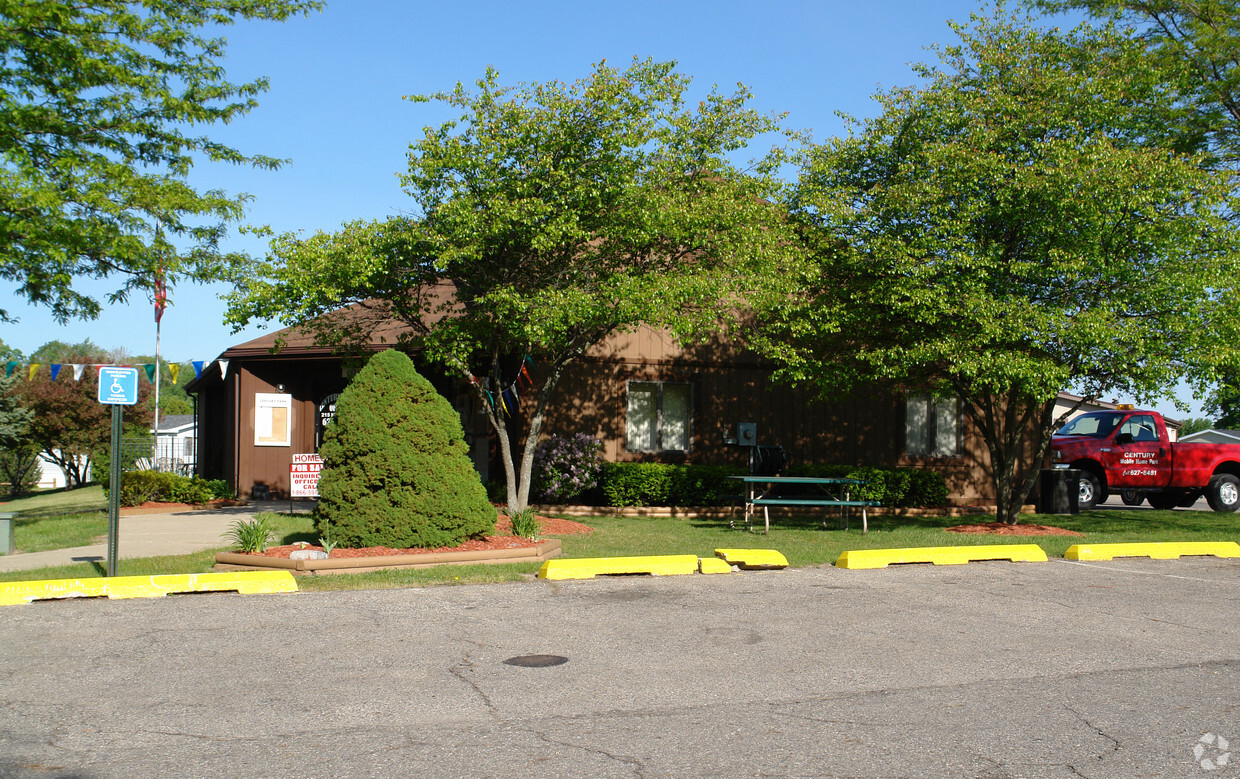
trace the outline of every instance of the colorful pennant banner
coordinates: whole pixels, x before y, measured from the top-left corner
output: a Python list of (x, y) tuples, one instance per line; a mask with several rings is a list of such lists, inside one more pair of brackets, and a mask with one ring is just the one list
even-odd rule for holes
[[(87, 367), (99, 368), (111, 365), (107, 363), (103, 364), (55, 363), (47, 364), (35, 362), (25, 363), (25, 374), (28, 381), (33, 381), (46, 364), (51, 380), (56, 381), (65, 365), (72, 367), (73, 381), (80, 381)], [(128, 364), (128, 367), (140, 367), (151, 384), (155, 381), (155, 363), (143, 363), (139, 364)], [(161, 362), (174, 383), (178, 382), (181, 365), (177, 363)], [(23, 364), (19, 361), (9, 360), (4, 363), (5, 378), (12, 377), (17, 368)], [(201, 379), (207, 362), (201, 360), (189, 361), (195, 372), (195, 377)], [(215, 361), (219, 367), (221, 378), (227, 375), (229, 360), (220, 359)]]
[(470, 383), (478, 387), (486, 397), (491, 407), (510, 417), (519, 409), (519, 392), (522, 388), (522, 381), (527, 382), (530, 388), (535, 387), (534, 362), (531, 356), (526, 354), (523, 358), (515, 379), (507, 388), (500, 391), (497, 404), (496, 397), (488, 388), (490, 379), (483, 379), (473, 375), (468, 376)]

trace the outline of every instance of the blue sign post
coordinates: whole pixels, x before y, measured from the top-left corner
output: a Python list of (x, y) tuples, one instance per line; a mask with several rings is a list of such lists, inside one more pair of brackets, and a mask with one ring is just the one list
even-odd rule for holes
[(138, 368), (107, 366), (99, 369), (98, 402), (112, 406), (112, 426), (109, 503), (107, 577), (117, 576), (121, 466), (122, 411), (124, 405), (136, 405), (138, 398)]

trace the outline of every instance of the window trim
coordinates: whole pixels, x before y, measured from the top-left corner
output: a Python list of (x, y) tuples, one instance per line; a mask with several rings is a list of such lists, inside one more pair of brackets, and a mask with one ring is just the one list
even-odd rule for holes
[[(906, 457), (943, 459), (963, 457), (963, 424), (962, 405), (958, 397), (940, 398), (927, 394), (906, 396), (904, 412), (904, 439), (903, 454)], [(924, 402), (926, 410), (925, 432), (926, 450), (921, 452), (910, 451), (909, 431), (910, 427), (909, 411), (914, 402)], [(953, 451), (949, 453), (941, 453), (937, 451), (938, 421), (937, 409), (949, 405), (954, 404), (953, 415), (954, 429), (953, 433), (954, 443)]]
[[(693, 449), (693, 420), (695, 408), (694, 384), (690, 381), (643, 379), (629, 379), (626, 384), (624, 430), (624, 451), (631, 453), (653, 454), (672, 453), (690, 453)], [(654, 433), (655, 447), (650, 449), (633, 448), (630, 443), (629, 427), (630, 399), (634, 385), (648, 385), (656, 388), (655, 428)], [(664, 386), (684, 386), (688, 393), (688, 405), (685, 423), (685, 449), (664, 447)]]

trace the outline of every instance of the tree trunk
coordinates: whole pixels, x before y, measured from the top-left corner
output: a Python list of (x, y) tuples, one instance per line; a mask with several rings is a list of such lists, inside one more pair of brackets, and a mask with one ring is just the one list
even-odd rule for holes
[[(1054, 417), (1054, 399), (1038, 401), (1025, 397), (1006, 396), (1002, 398), (984, 397), (965, 404), (966, 411), (982, 434), (990, 454), (991, 475), (996, 494), (996, 520), (1011, 525), (1017, 524), (1025, 498), (1035, 489), (1043, 461), (1050, 446), (1052, 435), (1062, 421)], [(968, 397), (967, 388), (956, 386), (963, 397)], [(1065, 416), (1080, 406), (1079, 401)]]
[(534, 408), (531, 412), (519, 463), (514, 458), (513, 442), (510, 435), (509, 420), (496, 406), (484, 388), (475, 382), (475, 394), (486, 410), (486, 416), (497, 435), (502, 463), (504, 468), (509, 517), (526, 509), (529, 505), (533, 460), (550, 398), (560, 378), (565, 363), (561, 362), (553, 365), (543, 385), (538, 388)]

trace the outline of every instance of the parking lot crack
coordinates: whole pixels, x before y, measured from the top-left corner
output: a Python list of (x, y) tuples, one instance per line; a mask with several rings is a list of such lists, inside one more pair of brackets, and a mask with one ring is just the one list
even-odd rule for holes
[(450, 673), (475, 693), (482, 701), (490, 717), (499, 723), (504, 721), (490, 697), (472, 678), (469, 672), (475, 665), (467, 654), (458, 665), (449, 668)]
[(648, 775), (643, 762), (634, 756), (617, 754), (596, 746), (592, 746), (555, 739), (532, 727), (526, 730), (543, 742), (551, 746), (580, 750), (587, 753), (601, 756), (620, 765), (630, 768), (635, 776), (644, 777)]
[(1108, 753), (1098, 755), (1100, 760), (1108, 754), (1114, 754), (1118, 752), (1121, 747), (1121, 742), (1091, 721), (1084, 715), (1070, 706), (1066, 705), (1063, 707), (1071, 713), (1082, 723), (1091, 729), (1099, 736), (1111, 742), (1112, 746)]

